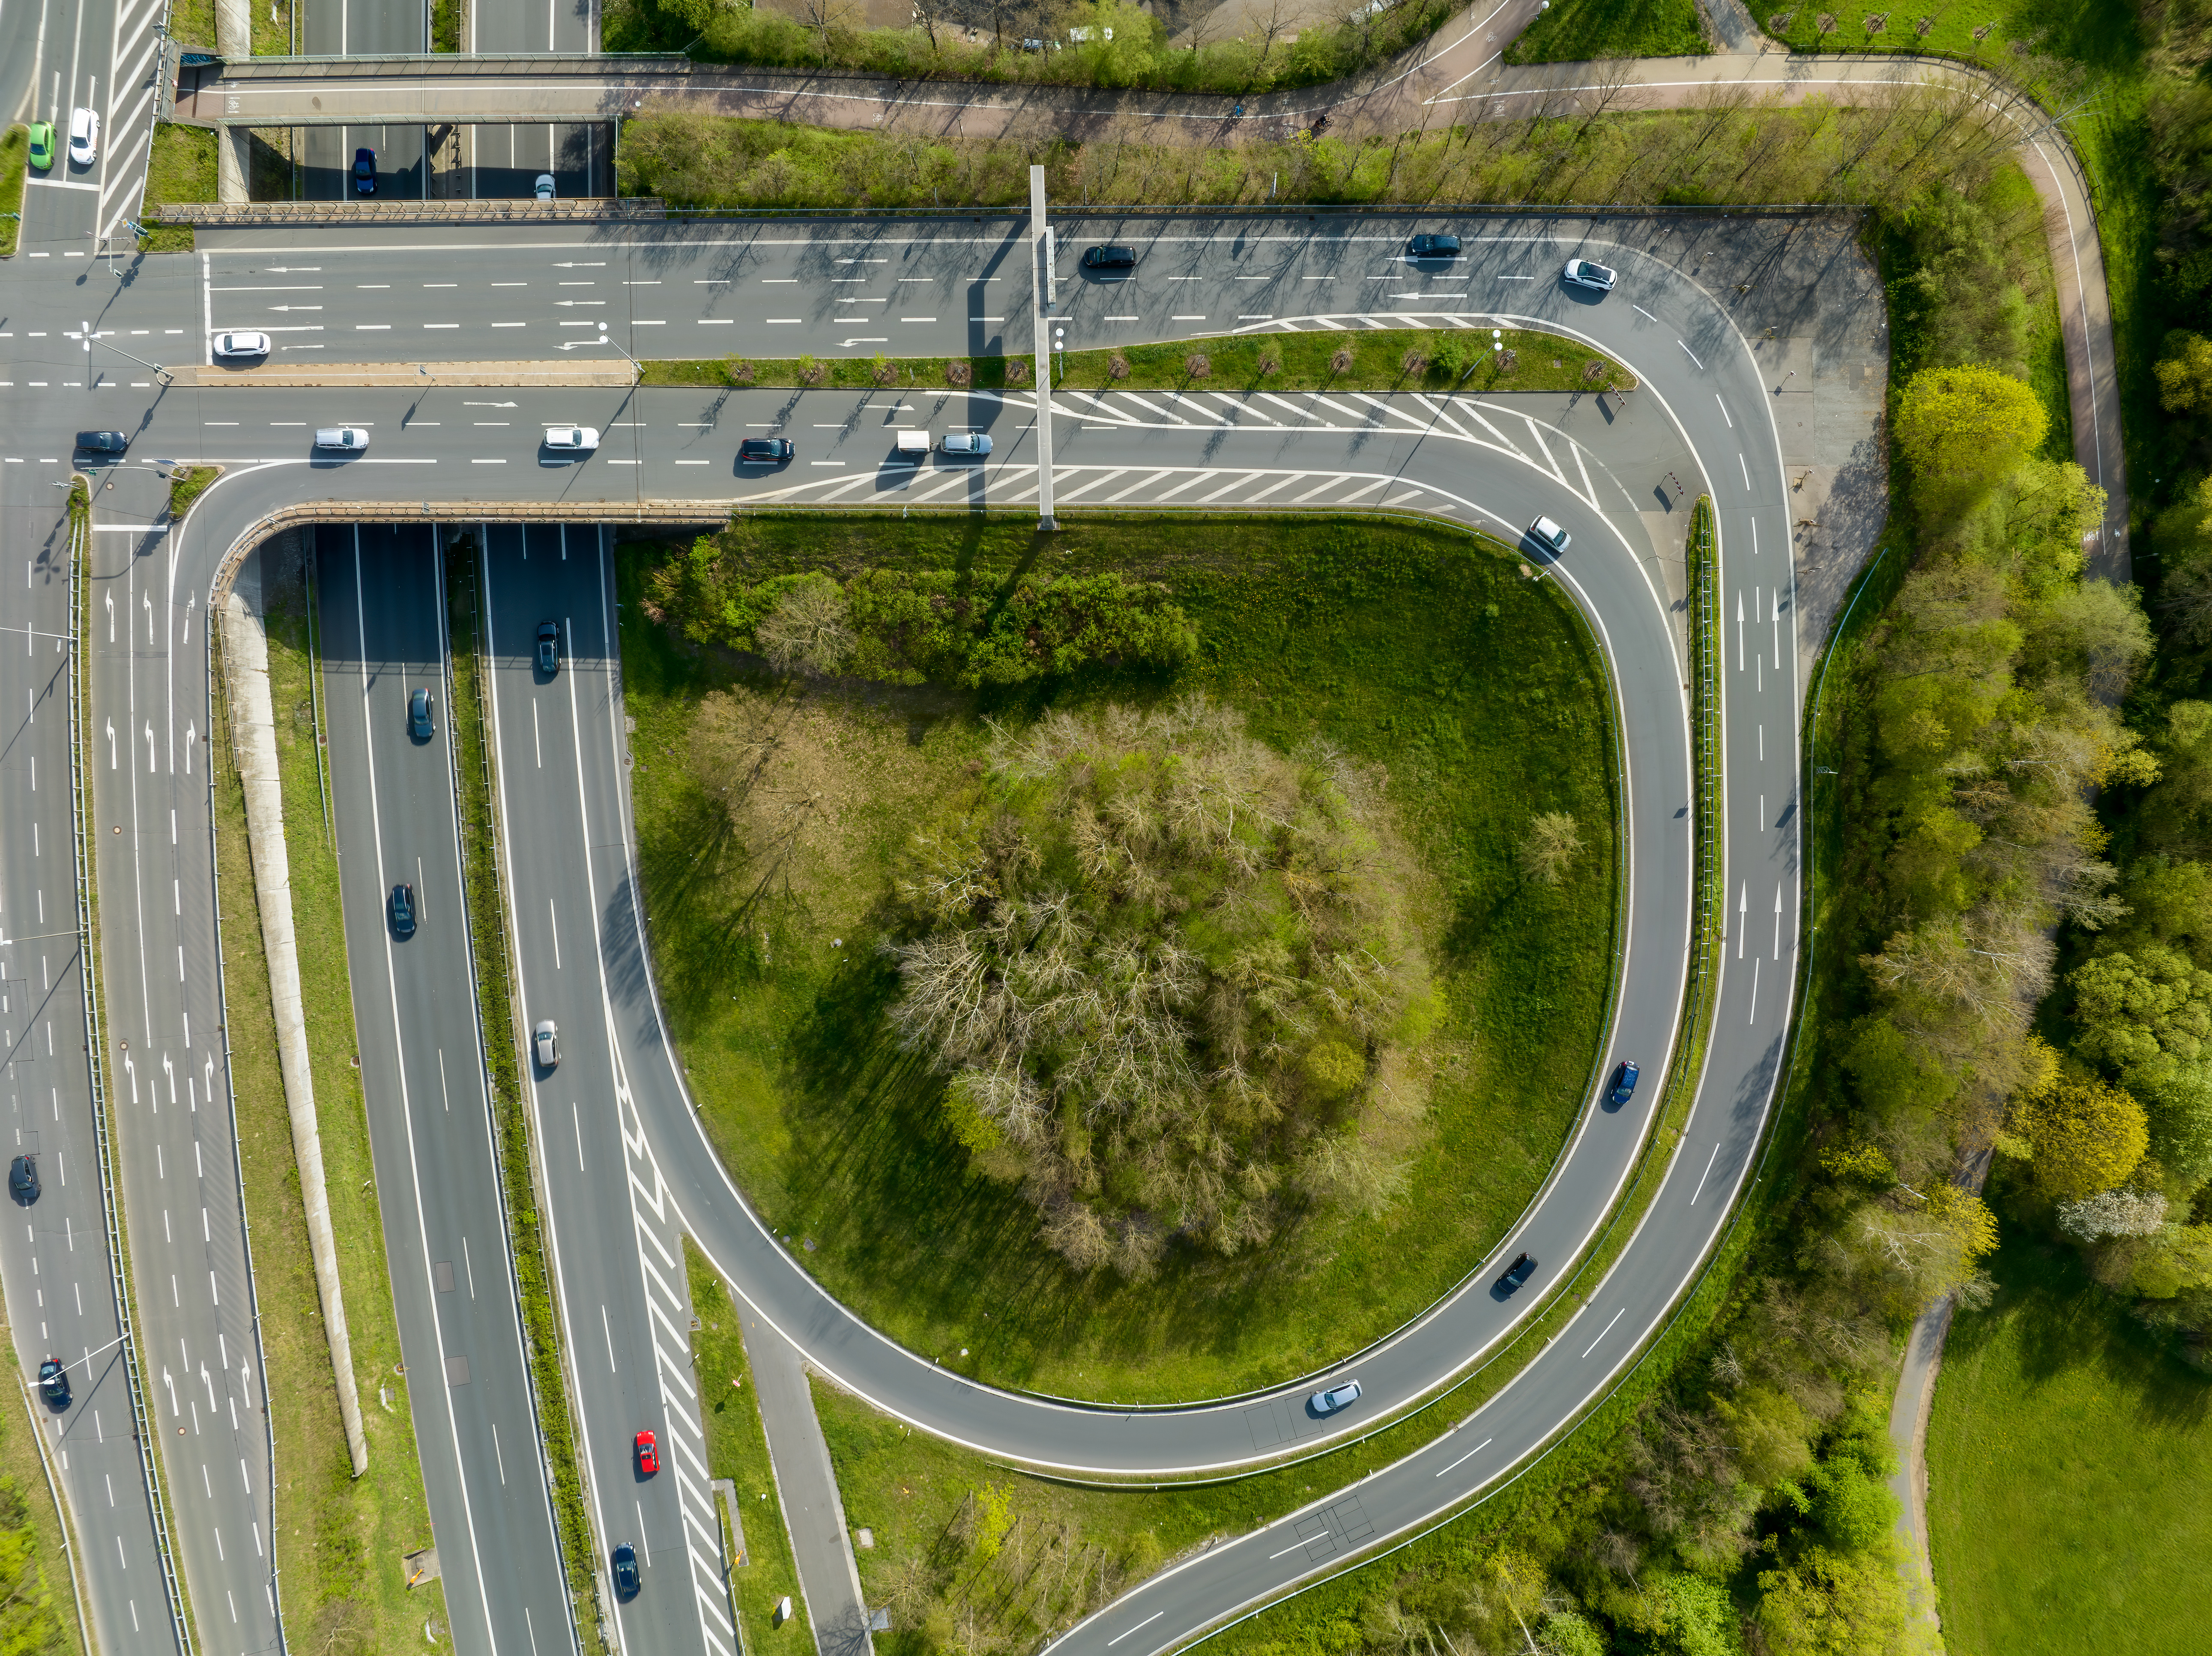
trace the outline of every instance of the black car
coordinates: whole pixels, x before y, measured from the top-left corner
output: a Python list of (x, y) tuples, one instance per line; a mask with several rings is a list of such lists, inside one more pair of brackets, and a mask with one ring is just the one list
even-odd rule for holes
[(1634, 1062), (1624, 1061), (1616, 1068), (1608, 1094), (1608, 1102), (1616, 1107), (1626, 1103), (1632, 1097), (1639, 1076), (1639, 1068)]
[(743, 440), (738, 447), (738, 458), (740, 462), (784, 462), (793, 458), (796, 446), (788, 438), (763, 438)]
[(1456, 258), (1461, 251), (1461, 241), (1456, 235), (1442, 234), (1417, 235), (1412, 238), (1409, 244), (1409, 254), (1414, 259)]
[(20, 1155), (13, 1160), (9, 1179), (11, 1192), (21, 1204), (27, 1204), (35, 1201), (40, 1194), (41, 1183), (34, 1156)]
[(402, 883), (392, 886), (390, 901), (392, 924), (396, 935), (404, 938), (412, 935), (416, 928), (415, 895), (410, 883)]
[(1531, 1255), (1524, 1252), (1519, 1254), (1497, 1282), (1496, 1289), (1501, 1295), (1510, 1295), (1524, 1283), (1535, 1269), (1537, 1262)]
[(425, 687), (415, 688), (410, 696), (409, 708), (409, 726), (410, 736), (419, 741), (430, 739), (434, 732), (429, 690)]
[(42, 1393), (50, 1404), (58, 1409), (69, 1407), (72, 1398), (66, 1367), (59, 1359), (50, 1356), (39, 1366), (38, 1379)]
[(1089, 270), (1133, 270), (1137, 261), (1136, 250), (1125, 246), (1102, 246), (1090, 248), (1084, 254), (1081, 262), (1083, 268)]
[(618, 1544), (612, 1550), (611, 1559), (615, 1588), (618, 1598), (626, 1600), (636, 1595), (641, 1587), (641, 1578), (635, 1551), (629, 1543)]
[(537, 630), (537, 665), (539, 671), (550, 676), (558, 674), (560, 664), (560, 629), (557, 622), (548, 620), (540, 622)]
[(120, 431), (95, 431), (78, 432), (75, 444), (80, 451), (120, 454), (127, 450), (129, 439)]
[(374, 195), (376, 187), (376, 158), (374, 149), (361, 146), (356, 149), (352, 167), (352, 178), (356, 193), (363, 196)]

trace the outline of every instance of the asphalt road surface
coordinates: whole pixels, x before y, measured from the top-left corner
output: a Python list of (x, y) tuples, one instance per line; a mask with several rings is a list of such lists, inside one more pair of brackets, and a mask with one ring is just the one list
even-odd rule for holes
[[(332, 783), (356, 1034), (403, 1353), (455, 1649), (471, 1652), (558, 1648), (574, 1642), (514, 1283), (464, 905), (445, 665), (448, 655), (441, 568), (426, 528), (375, 525), (319, 530), (316, 552)], [(433, 692), (435, 731), (427, 740), (410, 734), (407, 701), (417, 687)], [(392, 919), (391, 894), (408, 885), (416, 922), (406, 934)]]
[[(1421, 221), (1480, 233), (1457, 268), (1414, 269), (1395, 252), (1405, 220), (1248, 223), (1063, 227), (1061, 296), (1071, 344), (1324, 319), (1351, 325), (1447, 313), (1468, 325), (1530, 316), (1595, 340), (1642, 376), (1628, 413), (1590, 399), (1070, 397), (1061, 409), (1061, 499), (1081, 505), (1329, 506), (1434, 511), (1513, 538), (1540, 511), (1568, 525), (1575, 544), (1553, 571), (1594, 619), (1619, 676), (1632, 869), (1619, 1021), (1607, 1051), (1664, 1073), (1687, 942), (1689, 782), (1680, 660), (1644, 517), (1656, 470), (1674, 469), (1718, 504), (1735, 648), (1728, 688), (1729, 869), (1748, 915), (1734, 937), (1706, 1079), (1670, 1185), (1566, 1338), (1477, 1417), (1486, 1432), (1419, 1470), (1377, 1474), (1357, 1495), (1377, 1535), (1492, 1482), (1629, 1358), (1701, 1256), (1746, 1173), (1778, 1065), (1796, 943), (1795, 657), (1782, 460), (1762, 362), (1674, 247), (1665, 259), (1571, 220)], [(501, 356), (547, 355), (567, 332), (596, 351), (600, 311), (617, 342), (663, 355), (696, 353), (648, 330), (727, 328), (717, 354), (972, 350), (1025, 332), (1024, 259), (1007, 226), (954, 222), (923, 231), (772, 227), (647, 246), (631, 238), (418, 238), (410, 249), (350, 248), (337, 237), (145, 262), (131, 284), (99, 294), (45, 272), (23, 283), (1, 397), (27, 415), (8, 454), (34, 480), (53, 453), (42, 410), (120, 408), (137, 456), (221, 459), (232, 467), (171, 548), (180, 592), (203, 591), (229, 537), (270, 507), (303, 496), (447, 500), (690, 497), (1021, 504), (1035, 489), (1022, 400), (779, 393), (366, 391), (156, 389), (113, 350), (200, 355), (210, 325), (253, 325), (263, 306), (271, 325), (347, 331), (343, 361), (420, 357), (443, 331), (538, 332)], [(1322, 1422), (1304, 1403), (1320, 1376), (1220, 1406), (1170, 1411), (1099, 1410), (994, 1392), (878, 1338), (832, 1304), (746, 1210), (703, 1149), (653, 1010), (625, 869), (593, 860), (623, 810), (617, 700), (578, 693), (570, 738), (579, 765), (568, 812), (543, 812), (541, 855), (588, 870), (585, 902), (598, 921), (605, 1069), (588, 1086), (627, 1088), (632, 1173), (708, 1249), (754, 1306), (848, 1385), (945, 1435), (1042, 1465), (1166, 1471), (1236, 1464), (1366, 1426), (1461, 1370), (1523, 1317), (1600, 1221), (1638, 1144), (1656, 1087), (1617, 1113), (1589, 1107), (1544, 1198), (1500, 1249), (1534, 1251), (1547, 1267), (1517, 1298), (1500, 1303), (1482, 1271), (1456, 1296), (1353, 1364), (1367, 1392), (1356, 1409)], [(1254, 1545), (1221, 1549), (1145, 1588), (1073, 1641), (1157, 1649), (1249, 1595), (1319, 1567), (1358, 1541), (1347, 1518), (1247, 1568)], [(982, 426), (1001, 440), (985, 464), (896, 466), (889, 432), (912, 423)], [(653, 1399), (583, 1399), (602, 1522), (610, 1525), (608, 1466)], [(1073, 248), (1091, 236), (1142, 243), (1139, 282), (1110, 288), (1067, 275)], [(736, 428), (781, 426), (803, 440), (798, 464), (758, 476), (732, 465)], [(589, 1234), (618, 1239), (636, 1227), (635, 1183), (586, 1177)], [(1589, 303), (1556, 284), (1561, 257), (1599, 251), (1624, 271), (1619, 291)], [(307, 452), (309, 427), (340, 419), (372, 427), (367, 458), (329, 464)], [(536, 441), (548, 422), (599, 423), (609, 442), (580, 464), (558, 461)], [(657, 1361), (632, 1330), (618, 1338), (607, 1300), (610, 1374)], [(517, 785), (516, 706), (501, 689), (502, 786)], [(574, 1286), (564, 1286), (574, 1362), (589, 1352)], [(549, 1145), (562, 1097), (540, 1077), (536, 1101)], [(90, 368), (71, 315), (88, 308), (98, 336)], [(441, 355), (484, 356), (483, 339), (443, 342)], [(495, 617), (505, 553), (494, 549)]]
[[(55, 164), (49, 169), (27, 171), (18, 258), (66, 252), (88, 258), (106, 251), (111, 236), (124, 248), (132, 242), (122, 222), (138, 209), (147, 172), (157, 88), (154, 74), (164, 7), (161, 0), (86, 0), (74, 6), (59, 0), (38, 0), (0, 12), (0, 38), (9, 49), (0, 56), (0, 104), (14, 120), (52, 122), (57, 136)], [(93, 163), (83, 167), (70, 160), (67, 148), (73, 111), (91, 108), (100, 118), (100, 140)]]

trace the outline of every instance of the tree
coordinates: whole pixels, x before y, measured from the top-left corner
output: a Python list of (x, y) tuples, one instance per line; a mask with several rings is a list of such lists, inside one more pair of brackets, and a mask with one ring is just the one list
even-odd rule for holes
[(1547, 810), (1533, 818), (1518, 854), (1525, 877), (1545, 886), (1558, 886), (1572, 860), (1583, 849), (1577, 824), (1571, 814)]
[(2191, 332), (2179, 332), (2168, 337), (2166, 355), (2154, 365), (2161, 405), (2170, 413), (2186, 415), (2212, 411), (2212, 339)]
[(2127, 1086), (2153, 1091), (2167, 1078), (2178, 1061), (2197, 1059), (2212, 1034), (2212, 973), (2199, 968), (2182, 952), (2165, 943), (2144, 940), (2125, 951), (2118, 950), (2091, 958), (2068, 979), (2075, 996), (2074, 1016), (2081, 1029), (2075, 1048), (2082, 1058), (2112, 1067)]
[(2047, 1194), (2062, 1200), (2075, 1199), (2116, 1188), (2136, 1168), (2148, 1148), (2148, 1136), (2145, 1113), (2134, 1097), (2094, 1076), (2077, 1071), (2063, 1073), (2037, 1093), (2015, 1101), (2011, 1113), (2014, 1129), (2032, 1147), (2035, 1181)]
[(976, 794), (912, 835), (895, 884), (912, 931), (892, 951), (903, 984), (889, 1018), (900, 1042), (947, 1079), (944, 1121), (986, 1174), (1017, 1182), (1043, 1216), (1043, 1238), (1079, 1270), (1109, 1263), (1132, 1280), (1155, 1270), (1172, 1233), (1227, 1256), (1263, 1241), (1302, 1207), (1318, 1204), (1376, 1212), (1395, 1198), (1421, 1098), (1407, 1059), (1426, 1037), (1435, 1004), (1405, 907), (1416, 871), (1395, 839), (1374, 780), (1329, 748), (1284, 757), (1250, 739), (1237, 713), (1193, 696), (1162, 712), (1051, 713), (1018, 736), (1001, 731)]
[(2063, 1233), (2086, 1244), (2108, 1237), (2156, 1234), (2165, 1223), (2168, 1204), (2162, 1194), (2131, 1190), (2111, 1190), (2058, 1204), (2058, 1224)]
[(836, 672), (849, 654), (854, 643), (843, 588), (827, 575), (815, 573), (784, 591), (756, 628), (757, 646), (778, 671), (788, 674), (801, 670), (819, 674)]
[(1988, 366), (1971, 365), (1923, 369), (1909, 381), (1900, 397), (1896, 428), (1899, 444), (1908, 462), (1922, 479), (1971, 494), (1990, 485), (2016, 467), (2042, 442), (2049, 420), (2030, 385)]
[(1884, 1549), (1855, 1556), (1839, 1556), (1815, 1548), (1801, 1562), (1760, 1573), (1758, 1625), (1773, 1656), (1906, 1656), (1931, 1649), (1932, 1638), (1926, 1624), (1911, 1613), (1894, 1561)]

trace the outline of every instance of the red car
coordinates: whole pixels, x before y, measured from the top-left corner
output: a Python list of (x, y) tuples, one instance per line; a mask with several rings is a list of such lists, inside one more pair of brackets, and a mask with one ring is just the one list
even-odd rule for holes
[(656, 1474), (659, 1469), (659, 1459), (655, 1435), (650, 1430), (641, 1430), (635, 1435), (635, 1453), (641, 1474), (648, 1477)]

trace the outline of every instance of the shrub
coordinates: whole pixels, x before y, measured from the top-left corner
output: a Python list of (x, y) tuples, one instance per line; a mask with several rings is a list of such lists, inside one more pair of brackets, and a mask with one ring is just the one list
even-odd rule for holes
[(812, 387), (823, 384), (828, 376), (828, 368), (810, 354), (799, 359), (796, 376), (802, 386)]
[(1108, 364), (1108, 375), (1110, 379), (1117, 381), (1125, 379), (1129, 377), (1131, 371), (1130, 365), (1125, 356), (1118, 350), (1110, 355)]
[(1024, 360), (1018, 358), (1010, 358), (1006, 360), (1003, 374), (1005, 383), (1009, 385), (1018, 385), (1026, 382), (1029, 376), (1029, 367)]
[(1354, 354), (1349, 347), (1339, 347), (1331, 355), (1328, 364), (1331, 373), (1340, 374), (1350, 372), (1354, 364)]
[(1400, 366), (1402, 373), (1407, 376), (1419, 376), (1425, 373), (1430, 365), (1430, 358), (1427, 353), (1418, 347), (1407, 349), (1401, 356)]
[(1171, 1234), (1227, 1256), (1263, 1243), (1306, 1204), (1322, 1202), (1377, 1212), (1395, 1198), (1421, 1101), (1407, 1061), (1432, 1021), (1433, 992), (1402, 907), (1412, 873), (1373, 779), (1326, 747), (1285, 758), (1249, 737), (1240, 714), (1194, 695), (1152, 713), (1113, 706), (1082, 717), (1060, 711), (994, 747), (981, 794), (913, 835), (896, 886), (916, 932), (894, 949), (903, 987), (890, 1016), (902, 1044), (949, 1078), (948, 1097), (992, 1121), (1017, 1160), (983, 1162), (1040, 1210), (1045, 1239), (1073, 1265), (1141, 1279), (1154, 1270)]
[(1511, 374), (1517, 367), (1517, 350), (1508, 349), (1495, 352), (1498, 367), (1500, 373)]
[(1528, 832), (1518, 852), (1523, 874), (1534, 882), (1547, 886), (1557, 885), (1582, 847), (1578, 827), (1572, 815), (1553, 811), (1539, 814), (1531, 822)]
[(1279, 352), (1272, 348), (1262, 351), (1259, 355), (1256, 365), (1259, 374), (1264, 377), (1277, 375), (1282, 371), (1283, 364)]
[(973, 376), (971, 365), (966, 360), (954, 359), (947, 361), (944, 376), (948, 385), (955, 387), (966, 387), (971, 384)]
[(732, 359), (727, 367), (727, 375), (732, 384), (738, 385), (750, 385), (755, 377), (755, 367), (749, 360)]
[(870, 373), (873, 383), (879, 386), (887, 386), (896, 382), (899, 371), (888, 357), (880, 353), (871, 358)]
[(1186, 376), (1190, 379), (1202, 379), (1210, 376), (1211, 369), (1210, 356), (1204, 353), (1194, 352), (1186, 355), (1183, 365)]

